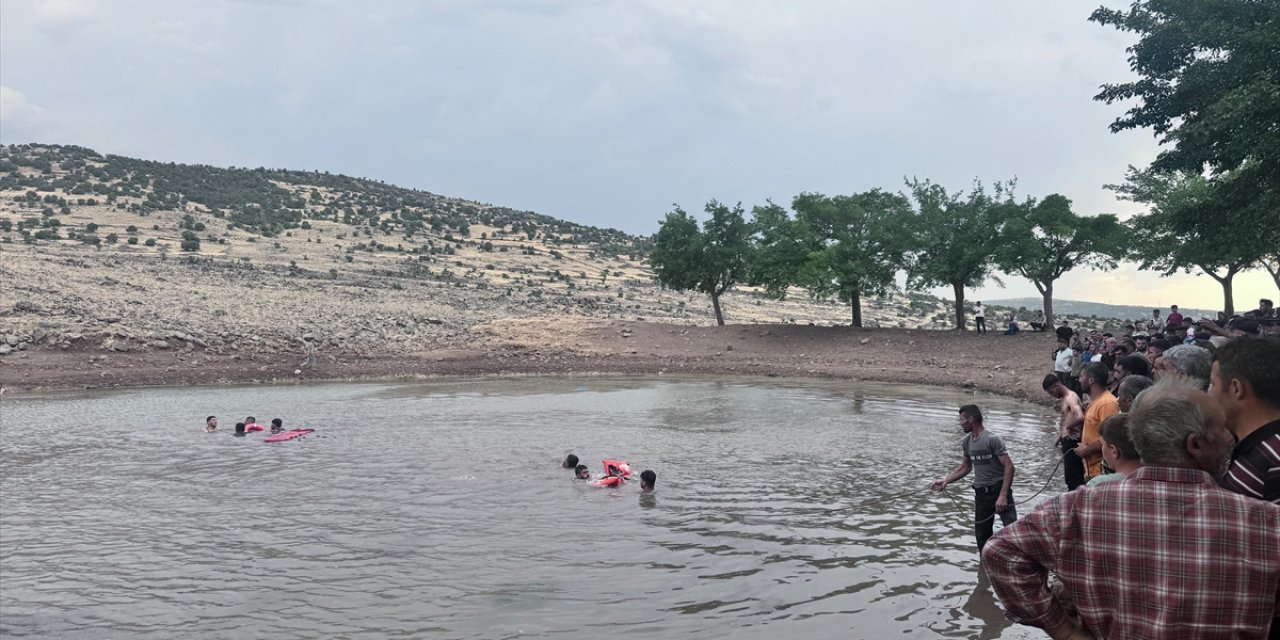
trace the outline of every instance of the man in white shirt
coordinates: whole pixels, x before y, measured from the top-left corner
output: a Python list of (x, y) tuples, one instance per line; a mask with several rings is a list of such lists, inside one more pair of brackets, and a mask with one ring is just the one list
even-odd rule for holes
[(974, 307), (975, 328), (978, 334), (986, 334), (985, 317), (985, 308), (979, 300)]

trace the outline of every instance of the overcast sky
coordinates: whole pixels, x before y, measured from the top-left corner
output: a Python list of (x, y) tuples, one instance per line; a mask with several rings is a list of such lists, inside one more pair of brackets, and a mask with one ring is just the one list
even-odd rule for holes
[[(638, 233), (651, 234), (673, 202), (697, 212), (710, 197), (751, 206), (771, 199), (784, 204), (799, 192), (848, 193), (874, 188), (900, 189), (905, 176), (928, 178), (959, 191), (976, 178), (988, 182), (1017, 177), (1020, 195), (1065, 194), (1080, 213), (1134, 213), (1135, 205), (1117, 202), (1102, 185), (1120, 181), (1128, 164), (1146, 165), (1158, 148), (1150, 131), (1111, 134), (1106, 127), (1123, 109), (1092, 101), (1100, 84), (1130, 78), (1124, 53), (1132, 38), (1086, 21), (1093, 2), (637, 0), (441, 0), (369, 2), (306, 0), (128, 2), (5, 0), (0, 6), (0, 141), (77, 144), (108, 153), (175, 162), (329, 170)], [(1060, 281), (1057, 297), (1119, 303), (1220, 307), (1222, 289), (1206, 276), (1161, 278), (1129, 268), (1109, 273), (1074, 272)], [(1269, 277), (1260, 271), (1237, 278), (1236, 305), (1248, 309), (1260, 296), (1277, 297)], [(973, 299), (1037, 295), (1029, 283), (1005, 277), (1005, 284), (969, 293)]]

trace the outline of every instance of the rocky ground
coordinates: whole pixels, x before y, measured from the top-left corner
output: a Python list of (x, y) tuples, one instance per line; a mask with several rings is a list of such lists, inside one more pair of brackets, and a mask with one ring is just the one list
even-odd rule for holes
[(667, 323), (564, 317), (542, 317), (521, 319), (501, 319), (473, 327), (457, 345), (426, 350), (368, 353), (337, 348), (319, 348), (314, 367), (302, 367), (302, 351), (218, 351), (177, 337), (170, 348), (109, 353), (82, 338), (67, 348), (28, 348), (0, 360), (0, 380), (13, 391), (41, 388), (102, 388), (131, 386), (248, 383), (303, 384), (320, 380), (387, 379), (454, 375), (592, 373), (681, 373), (835, 378), (941, 385), (978, 389), (1039, 402), (1047, 401), (1039, 382), (1051, 366), (1052, 339), (1046, 334), (980, 336), (943, 331), (778, 325), (700, 326)]

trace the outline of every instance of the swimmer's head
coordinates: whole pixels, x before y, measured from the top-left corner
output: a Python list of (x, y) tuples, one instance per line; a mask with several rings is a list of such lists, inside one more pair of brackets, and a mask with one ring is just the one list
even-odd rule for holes
[(590, 471), (587, 465), (580, 464), (575, 467), (575, 475), (577, 479), (585, 480), (590, 478)]
[(282, 419), (278, 418), (271, 419), (271, 426), (274, 428), (278, 428), (282, 427)]
[(250, 416), (245, 419), (245, 423), (248, 424), (256, 424), (256, 418), (252, 416)]
[(654, 490), (656, 482), (656, 473), (652, 470), (645, 470), (640, 475), (640, 482), (641, 490), (645, 492), (651, 492)]
[(216, 428), (217, 424), (217, 420), (216, 416), (211, 415), (206, 418), (206, 426)]
[(565, 459), (562, 464), (562, 468), (576, 469), (579, 463), (579, 458), (573, 454), (569, 454)]
[(235, 426), (235, 432), (239, 434), (245, 433), (246, 428), (246, 424), (243, 422), (238, 422)]

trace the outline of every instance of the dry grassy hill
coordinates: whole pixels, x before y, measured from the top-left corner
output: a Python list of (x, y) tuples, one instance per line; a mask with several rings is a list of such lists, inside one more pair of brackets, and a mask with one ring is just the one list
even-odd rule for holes
[[(0, 313), (0, 340), (13, 349), (36, 344), (61, 349), (98, 348), (117, 350), (204, 348), (216, 351), (275, 351), (301, 349), (303, 337), (325, 348), (370, 352), (408, 352), (466, 345), (492, 321), (516, 317), (644, 319), (711, 324), (710, 304), (705, 297), (658, 288), (646, 263), (649, 239), (514, 210), (327, 173), (167, 164), (99, 154), (78, 146), (0, 145), (0, 279), (5, 283)], [(846, 324), (849, 310), (841, 303), (809, 300), (802, 291), (784, 301), (770, 300), (747, 288), (726, 297), (727, 318), (734, 323)], [(871, 323), (899, 327), (946, 327), (946, 305), (926, 295), (869, 300), (863, 314)]]

